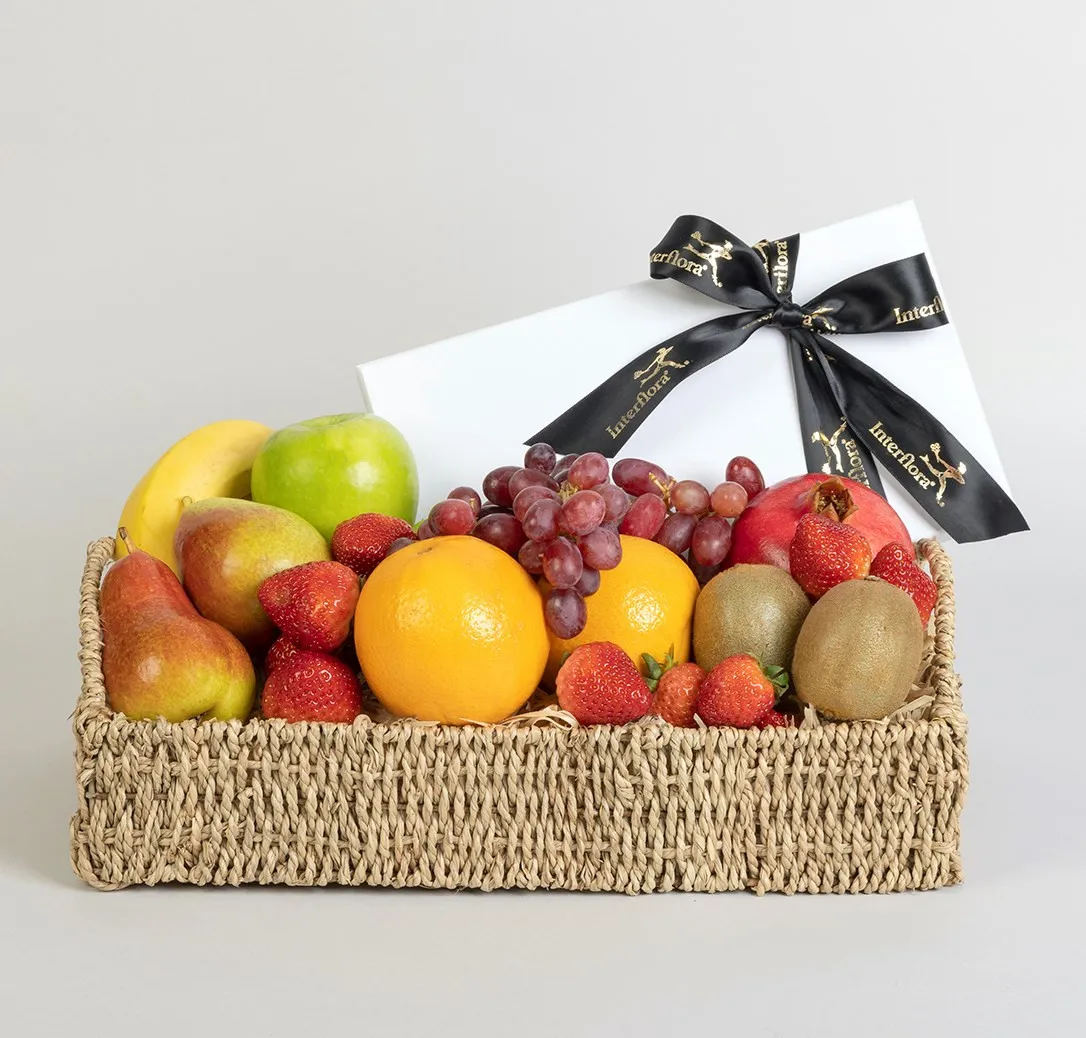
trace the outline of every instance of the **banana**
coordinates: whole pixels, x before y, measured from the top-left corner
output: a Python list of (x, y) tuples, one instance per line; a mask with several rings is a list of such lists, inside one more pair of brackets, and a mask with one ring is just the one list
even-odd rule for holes
[[(250, 493), (250, 475), (253, 461), (273, 430), (261, 424), (246, 420), (225, 420), (204, 426), (185, 436), (166, 451), (133, 489), (123, 509), (118, 525), (127, 529), (128, 536), (134, 545), (165, 562), (180, 577), (179, 566), (174, 550), (174, 536), (182, 509), (187, 502), (212, 497), (246, 498)], [(119, 559), (128, 553), (123, 542), (118, 536), (114, 558)]]

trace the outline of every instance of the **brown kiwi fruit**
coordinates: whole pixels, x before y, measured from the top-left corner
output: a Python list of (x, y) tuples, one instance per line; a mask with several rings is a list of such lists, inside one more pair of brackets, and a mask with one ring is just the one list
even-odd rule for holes
[(904, 704), (919, 671), (925, 638), (915, 603), (904, 590), (876, 578), (846, 581), (832, 588), (815, 603), (802, 627), (795, 648), (792, 669), (793, 686), (798, 697), (827, 716), (839, 720), (880, 719)]
[(694, 656), (698, 664), (707, 671), (727, 657), (738, 654), (751, 654), (764, 666), (780, 666), (790, 670), (796, 638), (811, 608), (810, 600), (788, 572), (776, 566), (760, 564), (738, 564), (715, 576), (701, 591), (696, 602), (693, 629)]

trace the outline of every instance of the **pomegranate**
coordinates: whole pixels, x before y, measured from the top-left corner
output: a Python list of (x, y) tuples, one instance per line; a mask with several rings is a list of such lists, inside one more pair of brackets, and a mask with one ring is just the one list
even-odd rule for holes
[(870, 543), (872, 555), (876, 554), (889, 542), (912, 544), (911, 538), (901, 519), (882, 496), (863, 485), (844, 477), (827, 477), (820, 473), (808, 473), (779, 482), (759, 493), (737, 519), (732, 530), (732, 543), (726, 566), (744, 563), (766, 563), (788, 570), (790, 545), (801, 517), (808, 513), (823, 514), (840, 520), (860, 531)]

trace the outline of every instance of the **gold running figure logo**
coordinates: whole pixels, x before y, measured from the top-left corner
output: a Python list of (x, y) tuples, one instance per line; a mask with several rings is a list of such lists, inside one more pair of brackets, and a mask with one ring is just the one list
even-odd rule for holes
[(922, 455), (921, 459), (938, 481), (938, 490), (936, 494), (936, 501), (941, 508), (945, 505), (943, 499), (947, 486), (947, 479), (953, 480), (961, 485), (965, 484), (966, 464), (962, 463), (955, 467), (946, 462), (940, 455), (941, 447), (940, 443), (931, 443), (930, 449), (936, 461), (943, 469), (937, 469), (927, 455)]
[(667, 346), (659, 349), (649, 366), (641, 371), (635, 372), (633, 378), (639, 380), (640, 385), (644, 385), (655, 378), (666, 368), (683, 369), (691, 362), (688, 360), (680, 362), (667, 359), (668, 355), (674, 347)]
[(822, 471), (828, 475), (834, 472), (844, 473), (842, 458), (838, 440), (847, 427), (847, 421), (843, 419), (840, 425), (829, 438), (820, 430), (816, 430), (811, 437), (811, 443), (821, 444), (826, 456), (826, 461), (822, 467)]
[(726, 240), (721, 245), (704, 241), (699, 230), (691, 234), (691, 239), (706, 248), (708, 252), (700, 252), (692, 245), (688, 243), (684, 246), (685, 250), (706, 261), (711, 269), (713, 282), (719, 287), (724, 287), (718, 276), (717, 259), (728, 261), (732, 260), (731, 249), (735, 246), (731, 242)]

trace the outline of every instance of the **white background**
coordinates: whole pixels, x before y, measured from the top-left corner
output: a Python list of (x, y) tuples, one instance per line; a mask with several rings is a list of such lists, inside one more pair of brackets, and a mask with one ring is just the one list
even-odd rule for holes
[[(1039, 0), (1011, 11), (970, 1), (568, 2), (289, 3), (1, 0), (0, 14), (0, 878), (0, 1030), (15, 1035), (435, 1033), (605, 1035), (732, 1031), (746, 1035), (1081, 1033), (1084, 901), (1082, 646), (1083, 590), (1081, 425), (1084, 366), (1081, 127), (1086, 26), (1082, 5)], [(824, 224), (914, 197), (1010, 479), (1034, 532), (957, 551), (960, 667), (971, 725), (972, 783), (963, 822), (966, 885), (936, 893), (882, 897), (458, 895), (413, 892), (143, 889), (104, 895), (81, 886), (67, 866), (67, 820), (75, 804), (68, 720), (78, 689), (74, 622), (85, 543), (110, 531), (130, 486), (167, 444), (205, 421), (244, 415), (276, 425), (357, 406), (356, 362), (609, 289), (644, 277), (645, 254), (678, 212), (703, 212), (749, 238)], [(561, 381), (561, 366), (540, 355), (538, 375)]]

